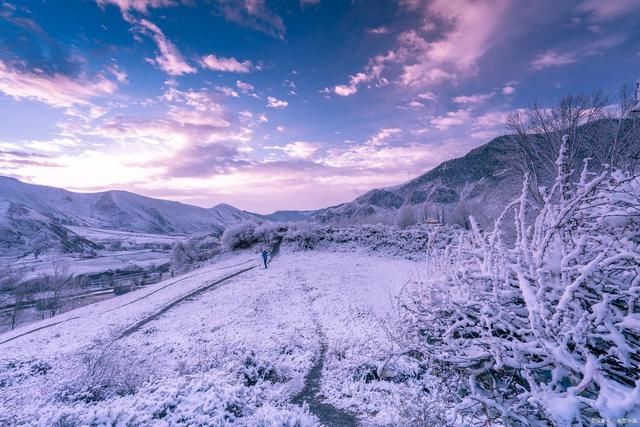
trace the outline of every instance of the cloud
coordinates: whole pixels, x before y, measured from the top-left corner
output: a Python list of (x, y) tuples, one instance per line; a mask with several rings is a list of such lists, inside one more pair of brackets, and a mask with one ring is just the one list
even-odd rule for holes
[(222, 143), (214, 144), (198, 144), (190, 145), (183, 149), (175, 153), (173, 160), (166, 168), (165, 176), (174, 177), (205, 177), (229, 173), (232, 169), (247, 165), (249, 163), (240, 157), (240, 152), (237, 147), (232, 146)]
[(638, 10), (638, 4), (637, 0), (585, 0), (577, 7), (580, 12), (588, 13), (595, 21), (603, 21), (617, 18)]
[(128, 77), (127, 73), (119, 68), (117, 64), (114, 64), (108, 67), (107, 66), (107, 70), (115, 77), (118, 82), (123, 83), (128, 83)]
[(236, 98), (240, 97), (239, 96), (238, 92), (231, 88), (222, 86), (216, 86), (216, 89), (222, 93), (226, 96)]
[(400, 45), (408, 52), (401, 56), (403, 64), (403, 72), (400, 79), (403, 84), (414, 86), (428, 86), (475, 73), (478, 61), (500, 40), (500, 34), (505, 31), (506, 15), (511, 2), (507, 0), (481, 1), (471, 0), (433, 0), (428, 2), (412, 1), (404, 2), (405, 6), (422, 11), (424, 24), (428, 24), (428, 29), (436, 25), (440, 32), (439, 37), (426, 39), (415, 30), (407, 31), (399, 36)]
[(318, 150), (319, 148), (319, 144), (311, 142), (301, 141), (297, 141), (278, 148), (283, 150), (290, 158), (305, 159), (312, 159)]
[(569, 51), (562, 52), (554, 49), (548, 50), (536, 56), (531, 62), (530, 67), (533, 71), (538, 71), (546, 68), (562, 66), (572, 64), (588, 56), (600, 55), (608, 51), (608, 50), (621, 44), (626, 40), (626, 36), (622, 34), (614, 34), (604, 37), (600, 36), (595, 40), (588, 42), (582, 42), (579, 47)]
[(501, 93), (504, 95), (511, 95), (515, 93), (516, 91), (515, 85), (511, 85), (507, 84), (502, 88)]
[(483, 94), (479, 94), (464, 96), (457, 96), (451, 99), (454, 103), (464, 105), (476, 105), (481, 104), (492, 98), (494, 95), (493, 91), (490, 93)]
[(70, 107), (77, 104), (87, 104), (93, 98), (113, 94), (117, 89), (117, 84), (100, 74), (95, 76), (76, 79), (60, 74), (47, 74), (36, 71), (20, 70), (11, 67), (0, 59), (0, 92), (15, 99), (26, 99), (38, 101), (54, 107)]
[(252, 92), (255, 88), (252, 84), (237, 80), (236, 82), (236, 86), (244, 93)]
[(548, 50), (540, 54), (533, 59), (530, 65), (531, 69), (537, 71), (550, 67), (554, 67), (566, 65), (574, 63), (577, 61), (576, 54), (572, 52), (566, 52), (562, 53), (554, 50)]
[(437, 95), (435, 93), (431, 92), (425, 92), (417, 95), (417, 99), (418, 98), (422, 100), (426, 100), (433, 101), (437, 99)]
[(424, 107), (424, 103), (421, 102), (416, 100), (413, 100), (408, 103), (407, 104), (407, 108), (414, 109), (419, 109)]
[(135, 16), (133, 12), (137, 12), (143, 15), (147, 13), (149, 8), (157, 8), (175, 6), (181, 3), (180, 1), (170, 0), (96, 0), (98, 5), (103, 7), (106, 5), (111, 4), (120, 8), (123, 19), (133, 25), (134, 30), (146, 35), (154, 41), (160, 51), (159, 55), (154, 58), (149, 58), (146, 60), (171, 76), (178, 76), (197, 72), (196, 68), (189, 65), (177, 47), (170, 41), (166, 37), (160, 28), (155, 24), (147, 19), (141, 19)]
[(320, 0), (300, 0), (300, 4), (302, 8), (303, 7), (310, 5), (315, 5), (320, 3)]
[(168, 74), (172, 76), (179, 76), (185, 74), (195, 73), (197, 70), (188, 64), (175, 45), (169, 41), (159, 27), (146, 19), (136, 20), (138, 26), (143, 32), (151, 37), (155, 42), (160, 52), (157, 57), (149, 60), (149, 61)]
[(388, 84), (388, 80), (381, 76), (387, 62), (393, 61), (395, 58), (395, 53), (391, 51), (384, 55), (380, 55), (376, 56), (370, 60), (364, 70), (349, 77), (349, 83), (345, 85), (338, 85), (331, 89), (325, 88), (324, 93), (328, 93), (332, 92), (337, 95), (345, 97), (357, 93), (358, 89), (361, 85), (373, 83), (376, 86), (382, 86)]
[(217, 57), (212, 54), (202, 57), (201, 64), (205, 67), (211, 70), (226, 72), (243, 73), (248, 73), (252, 71), (253, 65), (250, 61), (246, 60), (241, 62), (234, 58)]
[(365, 144), (371, 146), (377, 146), (384, 145), (387, 141), (387, 140), (391, 138), (395, 135), (402, 133), (402, 130), (398, 128), (381, 128), (379, 132), (366, 141)]
[(371, 28), (366, 30), (368, 34), (380, 35), (387, 34), (389, 33), (389, 29), (387, 27), (383, 26), (378, 26), (380, 27)]
[(142, 13), (147, 13), (150, 8), (159, 8), (179, 5), (179, 1), (173, 0), (96, 0), (97, 4), (102, 7), (109, 4), (117, 6), (123, 14), (127, 14), (131, 11), (136, 11)]
[(469, 122), (471, 117), (469, 109), (460, 109), (460, 110), (448, 112), (444, 115), (431, 118), (430, 121), (431, 125), (438, 129), (442, 131), (447, 130), (451, 127), (455, 126), (459, 126)]
[(215, 0), (217, 4), (218, 12), (227, 20), (242, 26), (249, 27), (277, 38), (283, 38), (286, 30), (284, 23), (281, 18), (269, 10), (264, 0)]
[(270, 96), (267, 99), (268, 102), (267, 107), (270, 108), (274, 108), (278, 109), (285, 108), (288, 106), (288, 102), (284, 100), (280, 100), (274, 97)]

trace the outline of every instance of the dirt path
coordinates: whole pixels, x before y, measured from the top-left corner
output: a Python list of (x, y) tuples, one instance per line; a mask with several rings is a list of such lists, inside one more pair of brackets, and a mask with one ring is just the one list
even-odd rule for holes
[[(136, 331), (146, 324), (155, 319), (178, 304), (189, 298), (196, 296), (225, 281), (254, 268), (255, 265), (235, 272), (221, 278), (203, 287), (197, 289), (174, 301), (153, 314), (140, 321), (123, 332), (117, 339), (127, 336)], [(203, 272), (192, 274), (173, 281), (141, 297), (122, 305), (106, 311), (104, 313), (110, 312), (132, 304), (148, 297), (168, 287), (184, 280), (199, 276), (208, 272)], [(80, 318), (76, 316), (70, 318), (38, 327), (2, 341), (0, 341), (0, 345), (4, 344), (39, 331), (45, 329), (64, 323), (79, 319)], [(250, 260), (237, 265), (245, 264), (254, 260)], [(224, 268), (229, 268), (234, 266), (228, 266)]]
[[(326, 357), (327, 345), (327, 340), (315, 311), (311, 308), (310, 310), (315, 328), (320, 341), (320, 348), (313, 365), (305, 378), (304, 386), (301, 392), (292, 399), (292, 403), (299, 405), (307, 404), (310, 412), (317, 417), (323, 425), (334, 427), (353, 427), (358, 426), (357, 418), (351, 414), (321, 400), (320, 395), (322, 373)], [(302, 287), (308, 294), (310, 290), (306, 284)]]
[[(149, 297), (162, 290), (177, 283), (181, 282), (188, 279), (209, 273), (209, 271), (205, 271), (194, 274), (187, 275), (179, 279), (173, 281), (155, 290), (136, 299), (124, 304), (106, 311), (104, 312), (106, 313), (114, 311)], [(224, 270), (230, 268), (246, 264), (255, 260), (252, 259), (236, 264), (214, 269), (214, 271)]]
[(122, 339), (138, 331), (145, 325), (158, 318), (171, 309), (184, 301), (198, 296), (216, 286), (223, 283), (232, 278), (257, 267), (254, 265), (229, 274), (206, 285), (188, 293), (166, 305), (154, 313), (146, 317), (124, 331), (115, 339)]

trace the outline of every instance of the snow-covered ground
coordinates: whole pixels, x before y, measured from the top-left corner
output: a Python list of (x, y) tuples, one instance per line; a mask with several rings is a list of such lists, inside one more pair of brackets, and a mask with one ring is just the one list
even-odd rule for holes
[[(0, 335), (0, 424), (128, 425), (221, 425), (232, 423), (243, 425), (316, 425), (319, 419), (291, 401), (303, 390), (307, 374), (322, 355), (321, 386), (317, 399), (353, 414), (366, 425), (392, 425), (401, 417), (402, 399), (413, 392), (410, 381), (369, 381), (373, 371), (382, 365), (395, 345), (385, 332), (385, 318), (394, 308), (394, 297), (403, 285), (417, 275), (422, 264), (414, 261), (358, 254), (317, 251), (291, 252), (284, 250), (266, 270), (260, 267), (256, 256), (247, 253), (228, 256), (216, 263), (169, 280)], [(240, 274), (227, 280), (220, 280), (235, 272)]]
[(71, 226), (67, 225), (65, 227), (80, 236), (99, 244), (103, 244), (117, 242), (135, 244), (160, 244), (164, 243), (171, 244), (180, 239), (184, 239), (187, 235), (181, 234), (170, 235), (162, 234), (138, 233), (114, 230), (110, 230), (77, 226)]
[(100, 251), (95, 258), (83, 258), (76, 254), (58, 254), (44, 255), (35, 260), (33, 257), (25, 258), (5, 257), (0, 259), (0, 262), (8, 263), (12, 268), (24, 270), (26, 274), (26, 279), (34, 278), (43, 275), (51, 274), (55, 266), (60, 267), (68, 266), (75, 275), (99, 273), (119, 269), (123, 270), (130, 269), (133, 265), (146, 269), (153, 266), (157, 267), (169, 261), (170, 251), (144, 249), (140, 250)]

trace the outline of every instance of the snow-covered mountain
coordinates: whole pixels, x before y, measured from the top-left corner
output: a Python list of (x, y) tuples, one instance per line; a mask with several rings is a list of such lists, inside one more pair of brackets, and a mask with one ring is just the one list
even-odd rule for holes
[(406, 204), (420, 206), (427, 211), (428, 216), (450, 223), (463, 223), (467, 215), (472, 214), (481, 224), (489, 222), (500, 213), (508, 201), (518, 194), (521, 187), (522, 174), (514, 167), (514, 153), (507, 137), (503, 135), (459, 158), (447, 161), (428, 172), (403, 184), (397, 186), (372, 190), (350, 202), (318, 211), (314, 217), (324, 222), (333, 222), (337, 221), (352, 222), (364, 221), (373, 217), (392, 217), (399, 208)]
[(0, 249), (16, 248), (38, 240), (54, 240), (58, 246), (70, 250), (77, 249), (90, 243), (64, 227), (66, 225), (83, 226), (124, 231), (159, 234), (220, 232), (228, 225), (254, 217), (253, 215), (230, 206), (222, 204), (208, 209), (175, 202), (150, 198), (123, 191), (110, 191), (94, 193), (77, 193), (57, 188), (28, 184), (9, 177), (0, 177), (0, 241)]
[[(445, 223), (465, 225), (470, 214), (484, 227), (492, 227), (495, 220), (509, 202), (518, 197), (522, 188), (523, 172), (518, 166), (521, 153), (509, 135), (503, 135), (471, 151), (462, 157), (446, 161), (428, 172), (403, 184), (392, 187), (371, 190), (351, 202), (320, 210), (313, 214), (313, 218), (323, 222), (348, 223), (376, 222), (382, 219), (391, 220), (396, 217), (397, 210), (406, 205), (415, 206), (417, 211), (424, 212), (426, 216)], [(578, 175), (582, 159), (589, 157), (594, 168), (598, 167), (597, 156), (585, 145), (580, 151), (575, 153), (577, 159), (574, 172)], [(597, 136), (599, 132), (608, 127), (615, 127), (617, 122), (604, 120), (591, 125), (593, 128), (579, 127), (583, 133)], [(552, 178), (541, 165), (536, 163), (535, 165), (541, 185), (549, 185)], [(626, 150), (630, 152), (640, 152), (640, 141), (635, 141)]]

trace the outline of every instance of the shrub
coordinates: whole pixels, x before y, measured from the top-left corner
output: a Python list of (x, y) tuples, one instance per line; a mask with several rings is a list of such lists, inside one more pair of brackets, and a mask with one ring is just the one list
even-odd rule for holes
[(254, 244), (258, 243), (258, 239), (255, 235), (256, 225), (254, 222), (244, 222), (229, 227), (225, 230), (221, 238), (221, 243), (224, 248), (228, 250), (245, 249), (252, 247)]
[(61, 399), (67, 401), (76, 401), (91, 402), (107, 400), (116, 396), (122, 396), (134, 393), (141, 385), (151, 378), (151, 372), (148, 365), (144, 360), (136, 358), (123, 347), (112, 341), (106, 342), (96, 341), (93, 347), (78, 355), (78, 370), (69, 380), (63, 382), (58, 394)]
[[(613, 419), (637, 415), (640, 390), (640, 284), (636, 268), (640, 260), (640, 179), (624, 173), (607, 171), (590, 178), (586, 164), (579, 182), (573, 185), (568, 182), (568, 172), (563, 157), (564, 146), (560, 152), (558, 177), (552, 189), (544, 192), (544, 203), (531, 225), (527, 221), (529, 181), (525, 178), (521, 197), (508, 206), (491, 233), (482, 233), (472, 219), (472, 231), (448, 248), (431, 248), (428, 252), (428, 273), (432, 280), (429, 285), (418, 284), (404, 301), (403, 323), (406, 345), (420, 350), (431, 360), (446, 363), (467, 377), (469, 388), (463, 391), (457, 410), (483, 423), (496, 418), (509, 425), (590, 425), (592, 418)], [(516, 242), (508, 245), (502, 240), (502, 222), (510, 210), (515, 210)]]

